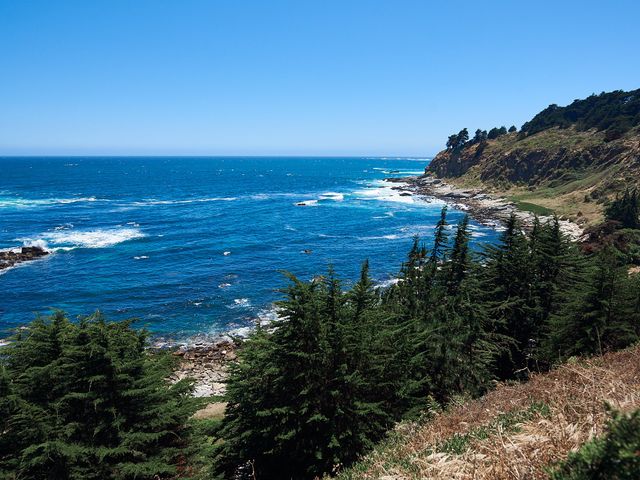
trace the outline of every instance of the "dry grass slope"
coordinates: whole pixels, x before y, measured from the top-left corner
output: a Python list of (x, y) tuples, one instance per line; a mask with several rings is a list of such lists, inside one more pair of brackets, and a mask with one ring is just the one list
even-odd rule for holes
[(423, 424), (410, 423), (399, 425), (388, 441), (338, 477), (344, 479), (378, 479), (393, 480), (416, 479), (548, 479), (547, 468), (562, 459), (589, 439), (602, 433), (607, 417), (606, 403), (624, 412), (640, 408), (640, 345), (630, 349), (590, 359), (583, 359), (564, 365), (550, 373), (535, 375), (528, 383), (513, 385), (502, 384), (484, 397), (450, 409)]

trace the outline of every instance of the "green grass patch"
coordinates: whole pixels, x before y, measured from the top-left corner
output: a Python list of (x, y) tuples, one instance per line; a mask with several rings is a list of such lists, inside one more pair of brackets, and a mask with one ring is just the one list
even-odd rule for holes
[(539, 205), (532, 203), (516, 200), (514, 201), (518, 209), (536, 214), (537, 215), (546, 216), (550, 216), (554, 214), (554, 212), (552, 209)]

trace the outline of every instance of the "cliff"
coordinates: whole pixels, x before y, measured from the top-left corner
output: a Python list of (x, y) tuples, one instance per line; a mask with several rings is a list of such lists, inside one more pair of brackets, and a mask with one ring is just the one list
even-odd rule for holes
[(486, 132), (476, 132), (476, 137), (468, 141), (458, 140), (456, 135), (451, 136), (447, 149), (439, 152), (426, 169), (426, 174), (445, 179), (459, 186), (482, 188), (505, 196), (517, 204), (539, 206), (585, 224), (598, 223), (602, 218), (603, 208), (607, 201), (626, 188), (638, 186), (640, 181), (640, 89), (632, 92), (613, 92), (576, 101), (567, 107), (550, 106), (524, 125), (521, 131), (502, 134), (492, 139), (487, 138)]

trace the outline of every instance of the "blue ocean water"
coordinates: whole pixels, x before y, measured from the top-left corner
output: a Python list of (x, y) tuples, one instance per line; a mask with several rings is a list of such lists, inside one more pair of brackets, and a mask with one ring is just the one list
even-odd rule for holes
[[(427, 159), (351, 158), (212, 158), (158, 157), (104, 158), (0, 158), (0, 249), (35, 244), (46, 246), (54, 254), (0, 273), (0, 333), (31, 321), (36, 313), (47, 313), (49, 308), (60, 308), (75, 317), (99, 309), (114, 319), (135, 317), (156, 335), (179, 339), (202, 333), (215, 333), (245, 327), (270, 314), (272, 302), (281, 297), (277, 290), (286, 284), (280, 270), (288, 270), (304, 280), (325, 272), (331, 263), (346, 283), (356, 278), (362, 261), (368, 258), (375, 281), (386, 282), (395, 276), (416, 234), (430, 239), (443, 203), (403, 195), (381, 180), (386, 177), (419, 174), (425, 169)], [(493, 229), (473, 223), (474, 241), (490, 241), (497, 235)], [(450, 221), (455, 222), (464, 212), (451, 210)]]

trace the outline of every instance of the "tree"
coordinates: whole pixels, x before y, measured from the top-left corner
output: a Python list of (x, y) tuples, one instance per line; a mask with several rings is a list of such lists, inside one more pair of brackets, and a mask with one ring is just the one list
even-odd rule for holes
[(532, 271), (530, 261), (529, 245), (515, 216), (513, 214), (507, 222), (505, 231), (501, 234), (498, 245), (488, 245), (483, 253), (486, 267), (483, 271), (483, 288), (487, 310), (496, 323), (499, 333), (511, 342), (509, 348), (498, 360), (497, 368), (500, 378), (512, 378), (520, 370), (525, 369), (528, 365), (527, 351), (533, 339), (533, 331), (531, 293)]
[(614, 220), (620, 222), (622, 227), (636, 229), (640, 228), (640, 201), (638, 197), (637, 189), (630, 190), (626, 189), (622, 196), (617, 195), (615, 199), (610, 204), (606, 209), (605, 215), (608, 220)]
[(635, 307), (625, 304), (625, 293), (629, 280), (625, 266), (621, 264), (617, 252), (611, 247), (605, 247), (596, 255), (594, 264), (589, 265), (585, 275), (586, 281), (577, 285), (573, 290), (566, 293), (564, 307), (550, 319), (550, 330), (547, 342), (549, 354), (561, 359), (580, 354), (600, 354), (607, 350), (625, 347), (638, 338), (632, 316), (628, 317), (629, 309)]
[(232, 368), (227, 394), (229, 403), (221, 432), (223, 440), (216, 458), (216, 467), (219, 473), (230, 476), (249, 463), (258, 478), (313, 478), (355, 458), (359, 453), (373, 445), (390, 424), (389, 414), (381, 408), (381, 399), (371, 379), (364, 379), (363, 374), (370, 373), (376, 378), (370, 351), (374, 344), (363, 345), (363, 339), (370, 339), (367, 308), (375, 302), (365, 263), (358, 286), (346, 296), (341, 290), (339, 281), (331, 273), (321, 281), (305, 283), (288, 274), (290, 285), (283, 291), (287, 298), (279, 303), (284, 318), (270, 331), (260, 329), (246, 343), (240, 354), (240, 362)]
[(446, 145), (447, 150), (453, 150), (457, 148), (458, 144), (458, 136), (457, 134), (449, 135)]
[(513, 125), (508, 129), (508, 133), (512, 133), (517, 132), (517, 127), (514, 125)]
[(463, 128), (458, 134), (457, 139), (458, 140), (457, 144), (458, 148), (460, 148), (464, 146), (469, 139), (469, 134), (467, 128)]
[(469, 134), (467, 128), (463, 128), (458, 134), (454, 134), (449, 136), (446, 144), (447, 150), (452, 150), (454, 151), (463, 148), (469, 139)]
[(472, 140), (472, 143), (476, 144), (478, 143), (482, 143), (486, 141), (488, 135), (486, 130), (477, 129), (474, 136)]
[(99, 313), (86, 318), (74, 325), (59, 312), (50, 317), (35, 319), (26, 334), (19, 334), (6, 350), (6, 372), (2, 384), (9, 378), (9, 389), (3, 388), (2, 403), (10, 406), (7, 424), (13, 447), (8, 455), (0, 455), (0, 472), (21, 478), (90, 479), (168, 478), (176, 474), (190, 436), (187, 421), (197, 406), (190, 396), (190, 383), (183, 381), (171, 386), (164, 380), (170, 374), (171, 358), (166, 355), (148, 354), (144, 348), (146, 333), (132, 330), (129, 322), (107, 323)]

